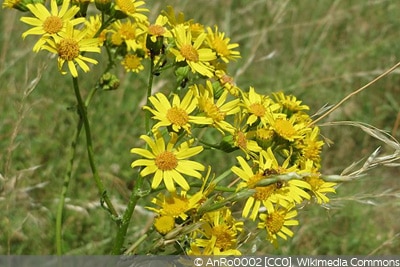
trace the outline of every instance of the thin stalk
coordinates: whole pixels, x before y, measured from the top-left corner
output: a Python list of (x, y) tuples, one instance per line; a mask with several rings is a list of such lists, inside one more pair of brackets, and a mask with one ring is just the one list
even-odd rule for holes
[(327, 116), (334, 111), (346, 101), (352, 97), (353, 96), (359, 93), (373, 84), (393, 71), (400, 66), (400, 61), (393, 66), (381, 74), (371, 81), (355, 91), (351, 93), (345, 97), (328, 111), (317, 119), (311, 122), (308, 126), (309, 127), (316, 124), (318, 122)]
[[(58, 204), (56, 218), (56, 234), (55, 232), (56, 240), (56, 247), (57, 255), (63, 255), (62, 244), (62, 223), (64, 207), (66, 195), (69, 187), (70, 181), (72, 177), (72, 170), (74, 162), (77, 143), (82, 129), (83, 123), (81, 116), (79, 116), (79, 119), (76, 130), (75, 130), (69, 153), (69, 159), (66, 173), (64, 177), (63, 185)], [(97, 87), (93, 87), (87, 97), (84, 105), (85, 105), (86, 109), (89, 105), (89, 104), (97, 90)]]
[(94, 179), (100, 195), (106, 206), (111, 215), (118, 219), (118, 214), (113, 205), (109, 197), (101, 179), (100, 178), (94, 159), (94, 154), (92, 141), (91, 132), (89, 121), (87, 115), (87, 110), (81, 96), (78, 81), (78, 79), (74, 77), (73, 80), (73, 84), (74, 90), (78, 105), (78, 111), (80, 116), (83, 121), (83, 125), (85, 129), (86, 139), (86, 144), (89, 161), (92, 173)]
[(72, 169), (75, 157), (76, 146), (78, 141), (79, 136), (83, 125), (82, 119), (80, 118), (77, 125), (71, 145), (69, 155), (69, 159), (66, 173), (64, 179), (62, 190), (60, 196), (57, 209), (56, 222), (56, 247), (57, 255), (61, 256), (63, 254), (62, 245), (62, 222), (64, 207), (65, 200), (68, 189), (72, 174)]
[[(130, 222), (134, 211), (138, 201), (142, 196), (141, 190), (143, 183), (143, 177), (137, 172), (136, 180), (135, 185), (133, 189), (126, 209), (123, 215), (119, 229), (118, 229), (113, 249), (111, 254), (117, 255), (121, 254), (128, 228)], [(147, 92), (147, 106), (149, 101), (148, 99), (152, 93), (153, 76), (154, 64), (154, 60), (152, 57), (149, 75), (148, 85)], [(145, 128), (146, 132), (150, 132), (150, 114), (146, 112), (145, 124)]]

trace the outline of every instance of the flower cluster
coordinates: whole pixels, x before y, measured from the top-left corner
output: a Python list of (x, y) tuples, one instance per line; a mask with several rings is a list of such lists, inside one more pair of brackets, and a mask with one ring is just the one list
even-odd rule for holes
[[(150, 193), (158, 193), (147, 208), (155, 213), (154, 228), (165, 240), (185, 241), (178, 253), (197, 255), (239, 255), (246, 222), (254, 220), (270, 242), (277, 246), (279, 237), (283, 239), (293, 236), (293, 232), (287, 227), (299, 224), (296, 218), (298, 204), (313, 200), (319, 204), (328, 203), (327, 193), (335, 193), (335, 183), (325, 182), (320, 175), (321, 149), (324, 144), (319, 135), (319, 128), (313, 125), (311, 117), (307, 113), (309, 107), (293, 96), (278, 92), (269, 96), (262, 94), (252, 87), (245, 90), (237, 86), (227, 71), (227, 65), (239, 58), (238, 44), (234, 43), (216, 26), (210, 27), (184, 18), (182, 13), (177, 14), (170, 8), (158, 15), (154, 22), (149, 21), (144, 1), (128, 0), (97, 0), (93, 2), (50, 0), (50, 8), (41, 1), (6, 0), (2, 6), (31, 12), (29, 16), (22, 17), (21, 21), (31, 26), (21, 37), (38, 34), (39, 38), (33, 48), (35, 52), (46, 50), (57, 55), (59, 71), (64, 74), (69, 72), (74, 78), (78, 77), (78, 70), (90, 71), (90, 64), (96, 64), (97, 60), (85, 55), (89, 52), (100, 53), (102, 49), (106, 52), (110, 63), (119, 61), (126, 71), (138, 73), (145, 69), (143, 61), (148, 60), (150, 64), (150, 76), (158, 76), (167, 71), (172, 71), (177, 83), (171, 92), (150, 93), (144, 109), (151, 118), (151, 126), (141, 138), (146, 144), (146, 148), (133, 148), (130, 152), (140, 157), (132, 162), (131, 168), (140, 167), (140, 176), (150, 183)], [(229, 173), (213, 173), (210, 166), (218, 157), (207, 160), (200, 155), (206, 150), (224, 153), (235, 162), (229, 168)], [(114, 75), (105, 73), (98, 83), (107, 90), (115, 89), (120, 84)], [(96, 7), (100, 14), (87, 15), (89, 5)]]

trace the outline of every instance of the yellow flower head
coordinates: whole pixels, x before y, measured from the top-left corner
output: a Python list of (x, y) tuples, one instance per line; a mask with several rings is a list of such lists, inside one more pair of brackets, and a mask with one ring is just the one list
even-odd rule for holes
[(258, 185), (258, 183), (266, 179), (270, 178), (270, 176), (294, 172), (298, 172), (297, 166), (288, 167), (289, 161), (288, 159), (280, 166), (270, 148), (266, 151), (261, 151), (258, 163), (257, 170), (253, 171), (249, 164), (241, 157), (236, 157), (239, 163), (241, 168), (235, 166), (231, 168), (232, 172), (234, 173), (244, 181), (238, 184), (238, 190), (246, 188), (255, 189), (255, 192), (246, 202), (241, 215), (246, 218), (250, 216), (250, 219), (255, 220), (262, 204), (267, 210), (271, 210), (274, 203), (279, 203), (282, 205), (287, 205), (291, 203), (299, 203), (304, 199), (310, 199), (309, 194), (303, 190), (306, 189), (310, 189), (310, 185), (306, 182), (299, 180), (292, 179), (287, 182), (281, 182), (281, 181), (264, 186)]
[(171, 31), (167, 29), (168, 28), (164, 26), (168, 23), (168, 19), (166, 16), (160, 15), (159, 15), (156, 20), (154, 24), (149, 25), (148, 29), (147, 31), (149, 35), (152, 42), (156, 42), (158, 37), (162, 36), (163, 37), (172, 37), (172, 35)]
[(268, 118), (267, 116), (271, 114), (280, 108), (280, 104), (275, 104), (269, 97), (262, 95), (258, 94), (253, 87), (250, 87), (248, 94), (242, 94), (242, 103), (245, 109), (245, 112), (249, 114), (247, 121), (247, 125), (252, 125), (257, 122), (261, 122), (265, 126), (268, 122)]
[(175, 55), (177, 62), (186, 62), (191, 68), (192, 72), (196, 72), (204, 76), (211, 77), (215, 74), (213, 74), (214, 68), (208, 63), (213, 60), (216, 59), (216, 55), (211, 49), (207, 48), (201, 48), (202, 45), (207, 35), (208, 34), (204, 33), (197, 37), (193, 43), (192, 35), (190, 31), (185, 26), (180, 24), (176, 26), (173, 30), (173, 34), (176, 39), (176, 48), (171, 48), (171, 52)]
[(281, 105), (282, 105), (283, 109), (292, 112), (296, 112), (305, 110), (309, 110), (309, 107), (306, 105), (301, 105), (302, 101), (297, 99), (295, 96), (291, 95), (286, 95), (282, 92), (275, 92), (277, 93), (273, 93), (273, 95), (276, 101)]
[(183, 174), (197, 178), (201, 178), (201, 174), (199, 171), (204, 171), (204, 166), (197, 162), (186, 159), (198, 154), (203, 150), (202, 146), (191, 147), (193, 140), (186, 141), (175, 148), (178, 136), (174, 133), (171, 133), (170, 141), (166, 144), (162, 135), (157, 131), (155, 134), (155, 141), (148, 136), (144, 135), (140, 136), (148, 145), (151, 151), (146, 149), (138, 148), (131, 149), (131, 153), (137, 154), (142, 156), (146, 159), (139, 159), (134, 161), (131, 165), (132, 168), (139, 166), (146, 166), (140, 173), (143, 177), (150, 174), (154, 174), (151, 187), (155, 190), (163, 180), (168, 191), (172, 192), (176, 191), (174, 183), (177, 183), (183, 190), (188, 191), (190, 187), (187, 181), (182, 174)]
[(133, 18), (137, 21), (145, 21), (147, 20), (147, 16), (141, 13), (144, 12), (148, 12), (149, 10), (145, 8), (140, 7), (146, 3), (144, 1), (128, 0), (116, 0), (115, 2), (116, 4), (115, 9), (120, 11), (126, 15)]
[(175, 219), (171, 216), (159, 216), (154, 219), (154, 226), (159, 233), (164, 235), (171, 231), (175, 228)]
[(230, 209), (224, 208), (219, 210), (207, 213), (202, 217), (201, 221), (204, 222), (195, 234), (197, 238), (195, 238), (195, 248), (204, 248), (203, 255), (223, 255), (228, 252), (232, 255), (240, 255), (240, 253), (237, 249), (237, 236), (243, 229), (243, 222), (236, 221), (232, 215)]
[(200, 85), (199, 86), (195, 85), (190, 89), (195, 91), (194, 92), (198, 99), (198, 105), (200, 110), (204, 113), (206, 117), (211, 118), (213, 122), (213, 126), (223, 133), (225, 131), (231, 133), (233, 133), (235, 129), (230, 123), (226, 121), (227, 116), (235, 114), (240, 112), (239, 99), (235, 99), (231, 101), (227, 102), (228, 92), (224, 91), (218, 99), (214, 99), (214, 91), (211, 82), (207, 79), (206, 86)]
[(223, 87), (232, 95), (236, 97), (239, 97), (242, 91), (235, 83), (233, 77), (229, 76), (225, 71), (221, 70), (216, 70), (215, 75), (218, 80)]
[(277, 207), (269, 211), (265, 214), (260, 214), (259, 219), (262, 221), (256, 226), (260, 229), (265, 229), (267, 232), (267, 238), (276, 248), (278, 245), (277, 238), (278, 236), (287, 241), (287, 236), (292, 237), (294, 233), (286, 226), (293, 226), (298, 225), (298, 221), (293, 219), (297, 215), (297, 211), (291, 209), (295, 206), (292, 205), (287, 207), (284, 207), (277, 205)]
[(150, 111), (154, 115), (153, 119), (160, 121), (152, 127), (156, 129), (163, 126), (172, 126), (172, 131), (178, 132), (183, 128), (187, 133), (191, 134), (191, 125), (196, 124), (200, 125), (211, 124), (213, 121), (209, 118), (198, 116), (189, 115), (196, 109), (198, 103), (196, 98), (194, 98), (192, 90), (188, 90), (182, 101), (178, 95), (174, 95), (171, 103), (164, 94), (158, 93), (154, 96), (150, 96), (149, 100), (155, 108), (153, 109), (146, 106), (143, 108)]
[(53, 36), (61, 32), (66, 30), (67, 24), (74, 26), (81, 23), (85, 22), (85, 18), (73, 18), (79, 11), (79, 7), (75, 6), (70, 6), (70, 0), (63, 0), (60, 10), (58, 8), (56, 0), (50, 0), (51, 7), (51, 11), (48, 11), (46, 7), (42, 3), (30, 4), (26, 7), (31, 11), (35, 18), (31, 17), (23, 17), (19, 20), (34, 27), (24, 32), (21, 36), (24, 38), (29, 35), (43, 35), (35, 45), (33, 49), (36, 52), (43, 48), (43, 46), (46, 42), (50, 36)]
[(186, 191), (181, 191), (180, 195), (175, 192), (168, 194), (160, 193), (157, 197), (152, 200), (152, 202), (159, 207), (158, 209), (153, 207), (145, 207), (148, 209), (155, 212), (160, 215), (165, 216), (169, 216), (175, 218), (179, 218), (185, 221), (189, 217), (188, 212), (191, 211), (195, 211), (199, 206), (206, 196), (202, 189), (192, 196), (187, 195)]
[(237, 58), (240, 58), (240, 52), (238, 51), (232, 50), (239, 46), (237, 43), (233, 44), (229, 44), (230, 40), (229, 38), (225, 38), (225, 33), (219, 32), (218, 33), (218, 28), (216, 25), (214, 32), (209, 26), (207, 29), (208, 34), (207, 38), (207, 42), (210, 47), (215, 51), (216, 51), (217, 57), (220, 58), (226, 63)]
[(55, 36), (51, 39), (47, 40), (47, 44), (43, 45), (42, 48), (58, 55), (58, 67), (62, 74), (66, 74), (66, 72), (62, 70), (65, 63), (67, 63), (70, 72), (73, 77), (77, 77), (78, 75), (77, 69), (75, 64), (77, 64), (84, 72), (88, 72), (90, 69), (86, 62), (94, 64), (98, 63), (96, 60), (86, 57), (81, 54), (83, 52), (100, 52), (99, 44), (99, 40), (96, 38), (86, 38), (87, 34), (85, 30), (81, 31), (77, 30), (74, 30), (71, 24), (67, 24), (66, 32), (60, 32), (59, 35)]
[(127, 53), (121, 63), (124, 67), (127, 72), (134, 72), (138, 73), (143, 70), (144, 70), (144, 66), (142, 64), (142, 58), (140, 57), (135, 54)]

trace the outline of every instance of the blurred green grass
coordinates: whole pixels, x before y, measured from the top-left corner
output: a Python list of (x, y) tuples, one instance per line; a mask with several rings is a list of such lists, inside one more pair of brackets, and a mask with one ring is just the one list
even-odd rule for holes
[[(400, 5), (395, 1), (356, 0), (352, 1), (256, 1), (236, 0), (195, 1), (173, 0), (168, 2), (177, 11), (183, 11), (186, 17), (209, 26), (218, 25), (233, 41), (239, 43), (242, 59), (230, 65), (230, 72), (242, 89), (253, 86), (263, 94), (281, 90), (296, 95), (315, 112), (325, 104), (334, 104), (396, 63), (400, 59), (399, 24)], [(66, 167), (66, 157), (75, 125), (76, 115), (69, 109), (75, 105), (70, 78), (57, 73), (55, 59), (49, 59), (45, 53), (34, 54), (30, 52), (35, 38), (21, 39), (20, 34), (27, 28), (18, 21), (22, 13), (2, 9), (0, 13), (0, 173), (3, 177), (0, 181), (0, 254), (55, 254), (54, 231), (56, 205)], [(296, 227), (294, 238), (276, 250), (260, 236), (243, 248), (246, 253), (300, 254), (400, 254), (400, 248), (398, 219), (400, 214), (400, 202), (392, 193), (400, 194), (399, 170), (379, 168), (366, 177), (339, 187), (330, 206), (323, 208), (307, 204), (299, 214), (300, 226)], [(138, 106), (145, 93), (146, 75), (126, 75), (119, 66), (116, 71), (121, 79), (121, 86), (117, 91), (103, 92), (93, 100), (89, 113), (92, 123), (96, 157), (99, 170), (115, 201), (122, 205), (126, 200), (133, 175), (129, 150), (140, 143), (138, 138), (143, 131)], [(64, 250), (70, 254), (100, 254), (109, 253), (114, 235), (113, 223), (100, 206), (83, 146), (78, 146), (74, 177), (69, 190), (64, 225)], [(324, 121), (355, 120), (366, 122), (389, 132), (399, 139), (400, 130), (395, 128), (395, 122), (400, 110), (400, 78), (398, 69), (347, 102)], [(335, 143), (323, 151), (323, 173), (338, 173), (353, 162), (366, 157), (380, 144), (359, 130), (346, 127), (323, 127), (321, 133)], [(127, 241), (134, 242), (142, 233), (143, 226), (151, 221), (151, 215), (136, 211)], [(82, 87), (86, 93), (102, 67), (96, 66), (85, 77)], [(166, 6), (159, 1), (147, 1), (152, 19)], [(222, 170), (233, 162), (222, 157), (215, 161)], [(157, 87), (168, 86), (168, 77), (161, 76), (155, 80)], [(25, 95), (27, 88), (32, 88), (32, 92)], [(82, 135), (80, 145), (85, 142)]]

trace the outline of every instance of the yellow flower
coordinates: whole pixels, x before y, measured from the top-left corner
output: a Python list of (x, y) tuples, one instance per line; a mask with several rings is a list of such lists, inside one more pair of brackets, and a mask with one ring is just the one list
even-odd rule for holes
[(138, 159), (131, 164), (132, 168), (139, 166), (146, 166), (140, 173), (143, 177), (154, 173), (152, 184), (152, 188), (156, 189), (163, 180), (168, 191), (172, 192), (176, 191), (174, 183), (176, 182), (183, 190), (188, 191), (190, 187), (187, 181), (182, 175), (183, 174), (197, 178), (201, 178), (201, 173), (198, 172), (204, 170), (204, 166), (197, 162), (186, 159), (198, 154), (203, 150), (202, 146), (191, 147), (193, 140), (186, 141), (175, 148), (178, 136), (174, 133), (171, 133), (170, 141), (166, 145), (162, 135), (158, 131), (155, 134), (155, 140), (152, 140), (149, 136), (143, 135), (141, 137), (148, 145), (151, 151), (140, 148), (135, 148), (131, 149), (131, 153), (137, 154), (146, 158), (144, 159)]
[(67, 63), (70, 72), (73, 77), (77, 77), (78, 75), (77, 69), (75, 63), (85, 72), (88, 72), (90, 69), (86, 62), (94, 64), (98, 63), (96, 60), (86, 57), (81, 54), (83, 52), (100, 52), (99, 44), (99, 40), (96, 38), (85, 38), (87, 35), (86, 31), (81, 31), (73, 29), (71, 24), (67, 24), (66, 32), (60, 32), (59, 36), (55, 36), (51, 39), (47, 40), (47, 44), (43, 45), (42, 48), (58, 55), (58, 67), (62, 74), (67, 74), (62, 70), (64, 63)]
[(124, 67), (127, 72), (134, 72), (138, 73), (143, 70), (144, 70), (144, 67), (141, 62), (142, 62), (142, 58), (137, 56), (138, 55), (127, 53), (121, 63)]
[(310, 160), (314, 162), (315, 167), (319, 168), (321, 159), (320, 156), (322, 148), (324, 144), (323, 140), (319, 140), (319, 129), (318, 127), (314, 127), (311, 132), (308, 132), (304, 138), (298, 140), (296, 144), (296, 147), (300, 148), (301, 152), (302, 160)]
[(158, 216), (160, 217), (156, 217), (153, 224), (154, 224), (154, 226), (159, 233), (164, 235), (166, 234), (175, 228), (175, 219), (171, 216)]
[(272, 209), (274, 203), (279, 203), (285, 206), (291, 203), (299, 203), (304, 199), (310, 199), (310, 195), (302, 189), (310, 189), (310, 185), (305, 181), (293, 179), (286, 182), (281, 181), (264, 186), (257, 185), (258, 183), (274, 175), (276, 175), (299, 171), (295, 165), (288, 168), (289, 161), (288, 159), (280, 166), (270, 148), (266, 151), (261, 151), (256, 172), (254, 171), (242, 157), (236, 157), (239, 163), (241, 168), (235, 166), (231, 168), (232, 172), (234, 173), (243, 180), (237, 187), (238, 190), (246, 188), (255, 189), (255, 193), (247, 199), (241, 215), (245, 218), (250, 217), (250, 219), (255, 220), (262, 204), (268, 211)]
[(156, 42), (157, 41), (157, 37), (163, 36), (164, 37), (172, 37), (172, 35), (171, 31), (166, 28), (165, 26), (168, 22), (168, 18), (166, 16), (160, 15), (159, 15), (156, 20), (154, 24), (149, 25), (148, 29), (147, 31), (150, 36), (150, 38), (152, 42)]
[(204, 112), (206, 117), (211, 118), (213, 122), (213, 126), (223, 133), (225, 131), (231, 133), (233, 133), (235, 129), (230, 123), (226, 121), (226, 117), (240, 112), (239, 99), (235, 99), (231, 101), (227, 102), (228, 92), (224, 91), (219, 98), (215, 100), (214, 95), (213, 88), (211, 82), (207, 79), (206, 86), (200, 85), (199, 86), (195, 85), (190, 89), (195, 91), (194, 92), (198, 99), (198, 105), (200, 110)]
[(116, 5), (115, 9), (120, 11), (124, 13), (124, 14), (133, 18), (138, 21), (145, 21), (147, 20), (147, 16), (139, 12), (148, 12), (149, 10), (145, 8), (139, 8), (145, 4), (145, 2), (143, 1), (129, 0), (117, 0), (115, 1)]
[(238, 98), (241, 92), (241, 89), (235, 85), (234, 80), (231, 76), (227, 75), (225, 71), (221, 70), (216, 70), (215, 73), (216, 78), (218, 78), (218, 80), (223, 87), (232, 95)]
[(85, 22), (85, 18), (74, 18), (75, 14), (79, 13), (79, 7), (75, 6), (69, 7), (71, 1), (67, 0), (63, 0), (61, 8), (59, 11), (58, 9), (56, 0), (51, 0), (51, 11), (49, 12), (45, 6), (40, 3), (27, 5), (28, 8), (36, 18), (28, 17), (22, 17), (20, 20), (25, 23), (34, 26), (34, 27), (24, 32), (21, 36), (24, 38), (29, 35), (43, 35), (34, 46), (33, 51), (37, 52), (42, 49), (49, 37), (58, 34), (66, 29), (66, 25), (69, 24), (73, 26)]
[(294, 226), (299, 224), (298, 221), (293, 219), (297, 214), (297, 210), (290, 210), (295, 206), (291, 205), (293, 206), (285, 207), (279, 206), (270, 211), (266, 214), (260, 214), (259, 219), (262, 221), (256, 226), (260, 229), (265, 229), (267, 232), (267, 238), (276, 248), (278, 245), (277, 238), (278, 236), (287, 241), (287, 236), (292, 237), (294, 233), (286, 226)]
[(163, 193), (158, 194), (157, 198), (152, 198), (152, 202), (159, 207), (159, 209), (151, 207), (145, 207), (148, 209), (157, 213), (162, 216), (167, 216), (175, 218), (179, 218), (184, 221), (188, 219), (189, 215), (187, 214), (189, 211), (196, 210), (199, 206), (206, 196), (202, 189), (192, 196), (188, 196), (186, 192), (182, 190), (180, 194), (173, 192), (168, 195), (166, 195)]
[(149, 98), (150, 101), (154, 107), (154, 109), (146, 106), (143, 108), (150, 111), (154, 115), (152, 119), (159, 120), (159, 122), (153, 126), (153, 130), (163, 126), (172, 126), (172, 131), (178, 132), (183, 128), (187, 133), (191, 134), (191, 124), (199, 124), (197, 125), (211, 124), (213, 121), (209, 118), (198, 116), (189, 115), (196, 109), (198, 103), (196, 98), (194, 98), (193, 93), (190, 89), (188, 91), (182, 100), (182, 102), (178, 95), (174, 95), (171, 104), (165, 95), (161, 93), (157, 93), (156, 95)]
[[(201, 221), (204, 222), (196, 232), (199, 236), (195, 238), (194, 245), (192, 248), (192, 252), (196, 252), (204, 255), (226, 255), (226, 253), (233, 255), (240, 255), (240, 251), (237, 250), (237, 236), (243, 229), (243, 222), (236, 221), (232, 215), (230, 209), (224, 208), (219, 210), (207, 213), (202, 217)], [(198, 250), (193, 251), (195, 247), (204, 249), (203, 253)]]
[(277, 134), (281, 137), (289, 141), (295, 141), (295, 140), (304, 138), (305, 134), (310, 131), (310, 128), (308, 128), (306, 123), (300, 122), (297, 121), (297, 116), (293, 115), (290, 119), (284, 117), (280, 117), (276, 118), (271, 114), (267, 114), (268, 121), (271, 127), (275, 132)]
[(308, 174), (304, 179), (306, 182), (310, 184), (310, 190), (314, 195), (318, 204), (327, 203), (329, 202), (329, 198), (326, 195), (326, 193), (335, 193), (335, 187), (337, 184), (333, 182), (327, 182), (320, 178), (320, 173), (316, 170), (314, 166), (314, 162), (311, 160), (307, 160), (303, 166), (303, 170), (299, 173)]
[(280, 104), (275, 104), (271, 99), (263, 95), (258, 94), (253, 87), (250, 87), (248, 94), (242, 94), (242, 100), (245, 110), (249, 115), (247, 122), (248, 125), (252, 125), (257, 122), (261, 122), (265, 126), (268, 122), (268, 118), (267, 116), (271, 114), (280, 108)]
[(273, 93), (273, 95), (275, 99), (283, 108), (284, 109), (293, 113), (294, 112), (302, 111), (305, 110), (309, 110), (309, 107), (306, 105), (301, 105), (302, 101), (298, 100), (297, 99), (295, 96), (291, 95), (286, 95), (282, 92), (275, 92), (277, 93)]
[(143, 29), (144, 25), (138, 22), (132, 21), (128, 19), (124, 23), (119, 20), (112, 24), (112, 29), (108, 31), (112, 33), (111, 40), (113, 44), (118, 46), (125, 42), (129, 50), (135, 51), (143, 46), (140, 42), (139, 37), (145, 34), (145, 30)]
[(171, 52), (175, 55), (177, 62), (185, 61), (190, 67), (192, 71), (208, 77), (212, 77), (214, 69), (208, 62), (216, 59), (216, 55), (211, 49), (207, 48), (200, 48), (205, 40), (207, 35), (208, 34), (204, 33), (197, 37), (193, 44), (191, 32), (183, 25), (178, 25), (173, 29), (173, 33), (176, 39), (176, 48), (171, 48)]
[(229, 44), (230, 40), (230, 38), (225, 38), (225, 33), (219, 32), (218, 33), (218, 28), (219, 27), (215, 26), (215, 31), (213, 31), (209, 26), (207, 29), (208, 34), (207, 39), (209, 46), (215, 51), (216, 51), (217, 56), (222, 59), (225, 63), (228, 63), (230, 59), (231, 60), (238, 58), (240, 58), (240, 53), (241, 52), (237, 51), (232, 50), (236, 48), (239, 46), (237, 43), (233, 44)]

